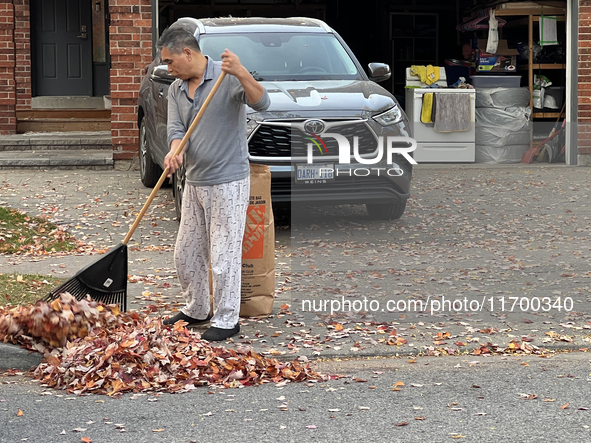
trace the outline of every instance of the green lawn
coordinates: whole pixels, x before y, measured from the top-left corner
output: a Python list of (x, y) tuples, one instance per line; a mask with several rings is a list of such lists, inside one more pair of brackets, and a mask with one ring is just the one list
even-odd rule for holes
[[(74, 250), (77, 245), (75, 239), (69, 234), (43, 218), (30, 216), (10, 208), (0, 207), (0, 254), (18, 254), (45, 255), (52, 252), (64, 252)], [(33, 303), (44, 297), (62, 281), (51, 276), (24, 274), (8, 274), (0, 273), (0, 307), (8, 304), (19, 305)]]
[(0, 253), (17, 254), (23, 253), (44, 254), (51, 252), (60, 252), (73, 250), (76, 246), (75, 239), (68, 233), (57, 228), (57, 226), (40, 217), (33, 217), (10, 208), (0, 207)]
[(8, 304), (17, 305), (23, 305), (35, 302), (44, 297), (62, 281), (56, 278), (37, 274), (0, 274), (0, 306), (4, 306)]

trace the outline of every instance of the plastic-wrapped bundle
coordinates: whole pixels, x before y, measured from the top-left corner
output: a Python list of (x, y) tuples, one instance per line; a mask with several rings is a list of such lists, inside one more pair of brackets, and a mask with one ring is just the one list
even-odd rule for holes
[(517, 131), (531, 127), (531, 108), (527, 107), (509, 107), (507, 108), (477, 108), (475, 111), (475, 122), (476, 126), (490, 126), (501, 127), (504, 129), (512, 131)]
[(505, 109), (495, 108), (482, 108), (476, 109), (475, 124), (475, 137), (476, 143), (483, 146), (496, 147), (500, 147), (508, 145), (515, 145), (530, 144), (532, 127), (531, 116), (531, 108), (527, 107), (514, 107)]
[(520, 162), (525, 152), (530, 148), (530, 144), (523, 145), (509, 145), (501, 147), (495, 147), (479, 145), (475, 145), (475, 161), (478, 163), (501, 164), (516, 163)]
[(476, 126), (475, 131), (475, 139), (477, 143), (484, 146), (497, 147), (501, 147), (511, 145), (528, 144), (531, 140), (532, 137), (531, 126), (530, 122), (530, 129), (528, 129), (517, 131), (509, 131), (504, 129), (491, 126), (484, 127)]
[(531, 95), (528, 87), (517, 88), (502, 88), (477, 88), (476, 93), (475, 104), (476, 108), (497, 108), (520, 107), (526, 107), (530, 104)]

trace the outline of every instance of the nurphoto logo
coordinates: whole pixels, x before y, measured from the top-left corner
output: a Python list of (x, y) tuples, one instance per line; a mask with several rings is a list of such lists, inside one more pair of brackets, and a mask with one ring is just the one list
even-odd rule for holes
[[(393, 164), (393, 154), (400, 154), (411, 164), (415, 165), (418, 163), (408, 154), (415, 150), (417, 146), (415, 140), (409, 137), (390, 136), (384, 137), (378, 137), (377, 152), (375, 158), (365, 158), (360, 155), (359, 150), (359, 137), (353, 136), (353, 155), (356, 162), (370, 165), (379, 163), (383, 160), (384, 152), (384, 145), (386, 145), (386, 163)], [(339, 164), (351, 164), (351, 147), (348, 139), (343, 135), (336, 133), (322, 133), (323, 138), (332, 137), (337, 141), (339, 154)], [(305, 137), (316, 145), (323, 156), (326, 151), (326, 146), (322, 138), (314, 134), (312, 134), (318, 141), (309, 137)], [(307, 148), (307, 163), (313, 164), (313, 147), (312, 143), (308, 143)], [(318, 142), (325, 148), (324, 152)], [(408, 146), (399, 146), (404, 144)]]
[[(345, 175), (366, 176), (371, 175), (373, 170), (377, 175), (401, 176), (404, 172), (395, 160), (393, 155), (402, 155), (410, 164), (417, 165), (416, 161), (410, 155), (416, 148), (416, 141), (409, 137), (390, 136), (384, 137), (379, 137), (374, 158), (368, 158), (359, 153), (359, 137), (353, 136), (353, 158), (357, 164), (366, 165), (376, 165), (380, 163), (392, 166), (388, 168), (382, 167), (359, 167), (343, 169), (335, 169), (333, 165), (316, 165), (319, 169), (317, 178), (331, 177), (341, 174)], [(323, 138), (332, 137), (338, 142), (338, 164), (343, 165), (351, 164), (351, 144), (345, 136), (337, 133), (323, 133), (319, 134), (309, 133), (313, 137), (306, 137), (310, 142), (307, 146), (307, 163), (313, 166), (315, 157), (324, 162), (323, 156), (328, 155), (328, 151)], [(320, 153), (315, 155), (316, 151)]]

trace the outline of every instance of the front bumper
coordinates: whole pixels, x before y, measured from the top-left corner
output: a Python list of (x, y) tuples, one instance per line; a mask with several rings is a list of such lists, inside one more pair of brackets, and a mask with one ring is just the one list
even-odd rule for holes
[[(412, 174), (412, 165), (402, 162), (397, 164), (403, 174), (397, 176), (391, 176), (386, 173), (387, 168), (392, 170), (392, 166), (378, 165), (362, 165), (358, 164), (344, 165), (335, 165), (339, 172), (335, 174), (334, 180), (326, 183), (300, 183), (295, 180), (296, 164), (286, 165), (271, 165), (271, 195), (274, 203), (297, 203), (334, 204), (394, 203), (408, 199), (410, 195), (410, 185)], [(371, 168), (384, 168), (381, 170), (372, 170)]]

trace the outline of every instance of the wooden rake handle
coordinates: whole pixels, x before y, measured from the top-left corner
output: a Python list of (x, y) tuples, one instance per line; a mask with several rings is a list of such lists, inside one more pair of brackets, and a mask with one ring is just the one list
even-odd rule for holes
[[(199, 111), (183, 138), (174, 155), (175, 156), (179, 155), (182, 151), (187, 143), (195, 128), (201, 119), (204, 113), (220, 86), (225, 77), (226, 73), (222, 72)], [(124, 246), (128, 244), (132, 236), (163, 183), (166, 179), (171, 168), (166, 168), (150, 194), (147, 200), (130, 229), (123, 242)]]

